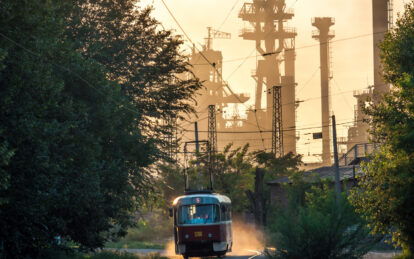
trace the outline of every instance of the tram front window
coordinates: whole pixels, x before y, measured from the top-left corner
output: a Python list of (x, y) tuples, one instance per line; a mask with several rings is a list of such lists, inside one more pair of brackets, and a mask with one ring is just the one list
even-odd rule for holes
[(219, 220), (219, 209), (218, 205), (212, 204), (200, 204), (196, 205), (184, 205), (179, 208), (179, 212), (178, 219), (179, 224), (202, 224), (218, 222)]

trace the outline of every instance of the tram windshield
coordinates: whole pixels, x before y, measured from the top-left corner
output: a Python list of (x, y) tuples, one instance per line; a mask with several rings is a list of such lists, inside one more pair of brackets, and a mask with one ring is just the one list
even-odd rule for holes
[(219, 206), (215, 204), (193, 204), (191, 205), (184, 205), (179, 207), (178, 214), (178, 224), (203, 224), (210, 223), (219, 222)]

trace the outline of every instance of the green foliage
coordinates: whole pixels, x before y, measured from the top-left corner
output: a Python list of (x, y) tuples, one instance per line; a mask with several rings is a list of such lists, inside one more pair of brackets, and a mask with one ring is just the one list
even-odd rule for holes
[(414, 3), (405, 5), (405, 11), (398, 19), (395, 28), (386, 34), (384, 40), (380, 46), (384, 78), (393, 85), (391, 92), (383, 97), (381, 102), (374, 104), (365, 111), (371, 116), (372, 134), (375, 142), (382, 143), (382, 147), (363, 168), (365, 174), (359, 178), (359, 188), (352, 191), (352, 201), (359, 211), (364, 213), (368, 222), (374, 229), (375, 233), (392, 233), (395, 245), (401, 244), (407, 255), (414, 250), (414, 215), (413, 211), (414, 205), (413, 201), (414, 191), (414, 173), (413, 169), (414, 157), (414, 65), (413, 61), (414, 51), (412, 47), (414, 43)]
[[(274, 153), (262, 151), (257, 151), (252, 154), (253, 159), (257, 163), (259, 167), (263, 168), (266, 171), (264, 181), (265, 183), (272, 180), (282, 177), (287, 176), (291, 176), (298, 171), (298, 167), (302, 162), (302, 155), (296, 155), (291, 152), (281, 157), (275, 157)], [(265, 186), (266, 195), (269, 191), (267, 186)], [(268, 195), (264, 196), (268, 197)]]
[(405, 11), (401, 14), (400, 14), (392, 31), (386, 33), (383, 41), (380, 45), (381, 52), (380, 55), (383, 67), (383, 74), (385, 79), (389, 82), (395, 83), (404, 80), (404, 74), (413, 74), (414, 60), (414, 52), (412, 48), (414, 44), (414, 29), (412, 25), (414, 24), (414, 15), (413, 2), (405, 4)]
[[(144, 203), (151, 190), (152, 179), (149, 174), (149, 166), (162, 155), (160, 136), (165, 133), (162, 129), (157, 132), (157, 120), (177, 115), (180, 111), (191, 112), (189, 99), (200, 84), (196, 79), (180, 80), (174, 74), (187, 72), (186, 60), (179, 52), (181, 41), (172, 35), (170, 31), (159, 30), (157, 21), (150, 17), (150, 10), (135, 9), (134, 1), (79, 1), (5, 0), (0, 10), (0, 242), (5, 245), (1, 255), (7, 258), (39, 257), (42, 250), (68, 248), (70, 243), (78, 244), (81, 250), (99, 248), (110, 237), (123, 235), (131, 224), (131, 212)], [(63, 242), (58, 244), (55, 237), (60, 237)]]
[[(200, 81), (194, 77), (179, 77), (180, 74), (192, 74), (187, 56), (181, 53), (180, 49), (183, 43), (181, 37), (173, 35), (172, 31), (160, 29), (160, 23), (151, 16), (151, 8), (141, 9), (137, 4), (137, 0), (120, 0), (114, 1), (96, 0), (77, 0), (76, 2), (80, 8), (76, 8), (69, 19), (69, 25), (71, 29), (66, 31), (67, 37), (75, 41), (75, 47), (87, 58), (92, 58), (102, 65), (109, 71), (108, 76), (112, 81), (116, 81), (135, 107), (141, 113), (142, 117), (138, 125), (146, 135), (155, 140), (158, 145), (163, 146), (166, 135), (169, 131), (168, 125), (164, 125), (161, 121), (173, 118), (183, 119), (184, 115), (193, 111), (190, 101), (195, 93), (201, 86)], [(161, 148), (158, 152), (164, 152)]]
[(413, 257), (411, 253), (412, 252), (407, 251), (402, 254), (394, 257), (392, 258), (394, 259), (412, 259)]
[[(215, 158), (216, 166), (213, 171), (214, 185), (214, 191), (228, 196), (232, 201), (232, 209), (233, 213), (240, 213), (247, 210), (249, 206), (245, 191), (253, 188), (254, 178), (251, 159), (248, 152), (249, 144), (232, 149), (233, 145), (230, 143), (224, 147), (223, 152), (215, 154)], [(202, 149), (200, 153), (188, 161), (188, 171), (190, 188), (196, 189), (198, 180), (204, 190), (210, 186), (208, 157), (208, 153)], [(184, 184), (184, 169), (177, 168), (171, 171), (170, 167), (169, 175), (161, 172), (163, 182), (161, 186), (169, 188), (160, 191), (165, 193), (164, 199), (170, 206), (174, 198), (183, 194)], [(158, 167), (165, 171), (165, 166)], [(201, 177), (200, 181), (198, 178), (199, 174)]]
[[(269, 221), (268, 227), (269, 237), (269, 244), (277, 249), (268, 253), (269, 257), (278, 258), (361, 258), (373, 245), (378, 240), (368, 237), (369, 231), (360, 217), (356, 215), (353, 208), (348, 201), (344, 192), (342, 196), (341, 206), (338, 205), (334, 191), (330, 189), (326, 184), (321, 187), (314, 186), (304, 192), (305, 200), (304, 204), (298, 203), (291, 203), (287, 210), (275, 209)], [(288, 187), (295, 192), (298, 190), (293, 187)]]
[(220, 193), (227, 195), (232, 201), (232, 212), (237, 214), (248, 210), (249, 204), (245, 192), (253, 188), (254, 181), (253, 168), (248, 152), (249, 144), (235, 149), (231, 151), (232, 144), (227, 144), (222, 153), (217, 154), (216, 160), (217, 162), (217, 170), (214, 176), (215, 186), (215, 190)]
[(412, 206), (414, 206), (412, 198), (414, 188), (412, 183), (413, 179), (412, 160), (407, 156), (405, 152), (392, 152), (384, 145), (380, 151), (373, 155), (371, 162), (364, 165), (363, 169), (365, 174), (359, 177), (359, 188), (352, 190), (351, 202), (357, 207), (359, 212), (365, 214), (375, 233), (392, 233), (393, 237), (392, 241), (397, 245), (401, 245), (406, 249), (406, 245), (412, 243), (412, 232), (414, 228), (412, 214)]
[(162, 210), (154, 210), (142, 213), (137, 222), (134, 226), (128, 230), (128, 234), (121, 240), (128, 241), (145, 241), (161, 243), (165, 243), (168, 239), (172, 237), (172, 229), (173, 223), (171, 218)]
[[(10, 175), (6, 169), (5, 168), (9, 163), (10, 159), (14, 156), (15, 151), (10, 149), (7, 141), (2, 139), (1, 136), (1, 130), (0, 132), (0, 183), (0, 192), (7, 190), (10, 185)], [(0, 197), (0, 205), (7, 202), (7, 197)]]
[(165, 163), (166, 164), (159, 164), (157, 167), (158, 176), (156, 182), (156, 195), (157, 195), (154, 199), (153, 205), (162, 209), (167, 214), (168, 210), (172, 205), (172, 203), (176, 197), (181, 196), (184, 192), (185, 184), (184, 177), (184, 173), (183, 169), (178, 166), (173, 165)]
[(291, 152), (281, 157), (277, 157), (272, 153), (263, 151), (253, 152), (253, 158), (256, 162), (265, 172), (263, 182), (263, 196), (265, 207), (266, 214), (270, 209), (270, 202), (268, 198), (270, 195), (270, 187), (266, 183), (271, 181), (285, 176), (294, 177), (302, 177), (302, 172), (298, 171), (298, 167), (302, 162), (302, 155), (295, 155)]
[(40, 257), (43, 259), (166, 259), (166, 257), (162, 257), (159, 253), (150, 253), (146, 255), (142, 255), (125, 252), (117, 251), (118, 250), (110, 251), (105, 250), (97, 252), (89, 253), (83, 254), (85, 253), (66, 253), (62, 251), (52, 250), (45, 252), (44, 250)]
[[(121, 239), (121, 240), (116, 242), (114, 241), (105, 243), (105, 248), (126, 249), (124, 248), (133, 249), (163, 249), (165, 248), (165, 244), (143, 241), (128, 241), (125, 239)], [(171, 230), (171, 226), (169, 226), (170, 231)]]

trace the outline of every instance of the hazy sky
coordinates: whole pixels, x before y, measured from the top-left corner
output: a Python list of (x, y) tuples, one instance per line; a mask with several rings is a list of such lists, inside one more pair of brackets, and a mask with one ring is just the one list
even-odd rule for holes
[[(298, 143), (297, 152), (304, 154), (321, 153), (321, 141), (310, 140), (306, 133), (319, 131), (318, 129), (304, 130), (299, 129), (321, 125), (320, 104), (320, 92), (319, 49), (318, 42), (311, 37), (312, 33), (316, 28), (311, 25), (311, 17), (335, 17), (335, 25), (330, 28), (335, 32), (335, 37), (332, 41), (332, 64), (333, 77), (331, 81), (332, 109), (338, 123), (350, 122), (349, 127), (353, 119), (353, 111), (356, 101), (352, 94), (353, 90), (366, 88), (373, 83), (372, 32), (372, 17), (371, 0), (286, 0), (286, 8), (294, 8), (295, 15), (288, 25), (297, 29), (296, 48), (296, 70), (297, 94), (296, 99), (303, 100), (297, 111), (297, 125), (301, 138)], [(253, 41), (243, 40), (239, 35), (240, 31), (245, 25), (238, 15), (243, 3), (253, 1), (239, 0), (164, 0), (189, 37), (197, 44), (200, 50), (207, 33), (207, 25), (233, 35), (230, 40), (214, 39), (213, 48), (222, 51), (224, 63), (223, 68), (223, 77), (234, 91), (239, 93), (246, 92), (251, 94), (251, 104), (254, 103), (255, 82), (251, 77), (251, 71), (256, 68), (255, 45)], [(178, 35), (182, 33), (163, 5), (161, 0), (141, 0), (140, 6), (150, 5), (154, 6), (153, 16), (161, 22), (166, 29), (174, 29)], [(394, 22), (397, 17), (397, 13), (403, 11), (404, 0), (394, 0)], [(338, 126), (338, 136), (346, 136), (347, 126)], [(191, 44), (186, 40), (186, 45), (190, 48)], [(244, 61), (242, 57), (252, 56)]]

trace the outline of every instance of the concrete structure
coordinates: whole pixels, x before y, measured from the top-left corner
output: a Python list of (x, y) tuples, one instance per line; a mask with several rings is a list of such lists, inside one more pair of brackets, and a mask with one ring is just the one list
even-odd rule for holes
[(333, 18), (329, 17), (317, 17), (312, 19), (312, 25), (319, 29), (312, 33), (312, 37), (320, 41), (320, 61), (321, 83), (321, 96), (322, 118), (322, 163), (325, 165), (331, 165), (331, 158), (330, 115), (331, 110), (330, 93), (330, 86), (329, 84), (332, 77), (331, 73), (330, 58), (330, 50), (329, 41), (334, 37), (334, 33), (330, 31), (330, 27), (335, 23)]
[(353, 95), (357, 100), (357, 105), (354, 106), (354, 125), (348, 129), (348, 134), (347, 149), (348, 151), (352, 149), (352, 147), (359, 144), (368, 143), (369, 139), (369, 125), (363, 120), (368, 119), (368, 116), (363, 112), (363, 108), (368, 97), (372, 96), (373, 94), (372, 88), (365, 90), (354, 91)]
[(389, 85), (385, 83), (382, 79), (381, 73), (381, 66), (379, 54), (378, 44), (383, 40), (384, 36), (388, 29), (392, 28), (392, 8), (392, 0), (372, 0), (372, 8), (373, 30), (373, 49), (374, 53), (373, 57), (374, 71), (374, 98), (381, 94), (389, 91)]
[[(293, 10), (286, 10), (285, 0), (253, 0), (253, 3), (245, 3), (239, 13), (239, 17), (250, 24), (250, 27), (242, 29), (240, 36), (244, 39), (255, 41), (257, 51), (264, 59), (258, 61), (256, 70), (253, 76), (257, 83), (255, 102), (256, 116), (260, 118), (263, 122), (261, 127), (271, 129), (273, 100), (272, 91), (272, 86), (282, 86), (281, 92), (282, 114), (282, 130), (288, 134), (283, 134), (283, 148), (285, 153), (290, 152), (296, 153), (296, 136), (295, 132), (296, 126), (295, 120), (296, 116), (295, 91), (295, 44), (296, 30), (287, 27), (287, 21), (294, 17)], [(281, 62), (280, 58), (284, 53), (284, 65), (285, 75), (282, 76), (279, 66)], [(266, 92), (266, 106), (262, 108), (262, 93)]]
[(390, 89), (390, 85), (385, 83), (382, 78), (382, 74), (378, 44), (382, 41), (387, 30), (392, 29), (393, 19), (393, 5), (392, 0), (372, 0), (372, 10), (373, 32), (373, 61), (374, 85), (367, 90), (354, 92), (354, 96), (357, 100), (357, 104), (354, 109), (354, 125), (348, 129), (348, 139), (347, 148), (348, 152), (355, 146), (369, 142), (369, 125), (363, 121), (368, 117), (363, 112), (363, 108), (368, 97), (373, 97), (373, 101), (376, 103), (379, 101), (381, 94), (388, 92)]

